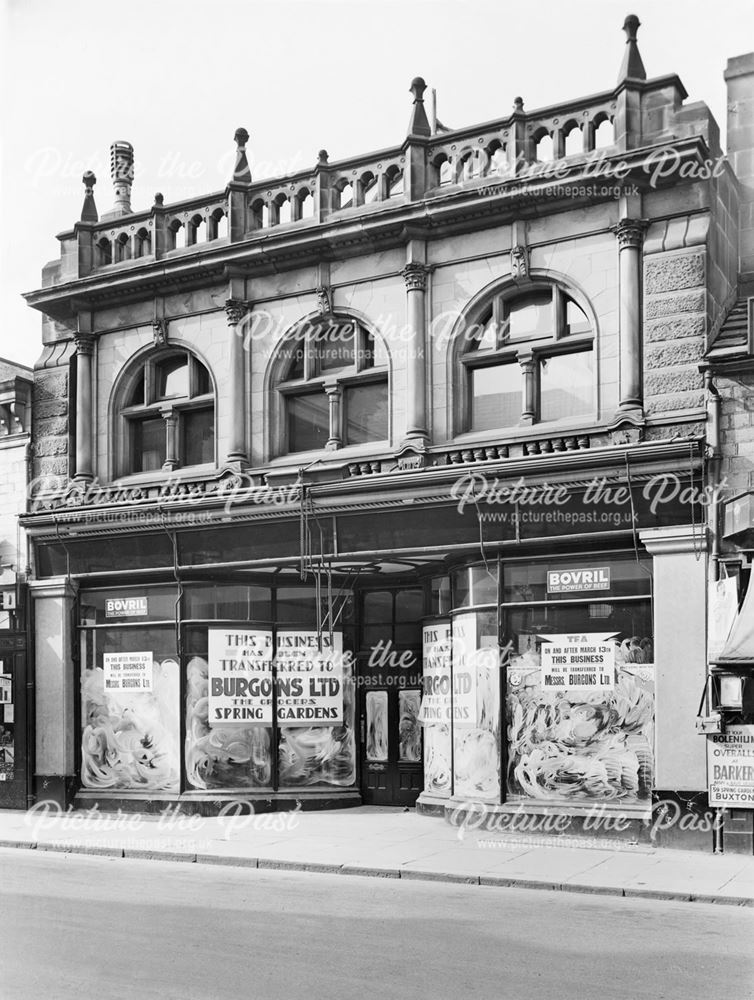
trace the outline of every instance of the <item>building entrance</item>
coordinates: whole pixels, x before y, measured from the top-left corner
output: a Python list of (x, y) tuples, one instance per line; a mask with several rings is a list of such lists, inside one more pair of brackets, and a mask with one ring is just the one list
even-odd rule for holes
[(393, 806), (413, 806), (423, 788), (422, 733), (419, 718), (421, 699), (421, 657), (422, 617), (424, 613), (424, 591), (422, 587), (364, 590), (360, 596), (360, 618), (357, 681), (359, 692), (361, 786), (363, 802), (367, 804)]

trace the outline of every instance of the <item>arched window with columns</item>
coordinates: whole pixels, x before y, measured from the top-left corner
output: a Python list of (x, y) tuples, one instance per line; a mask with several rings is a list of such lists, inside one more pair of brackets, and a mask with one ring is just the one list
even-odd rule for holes
[(272, 456), (386, 442), (390, 436), (390, 409), (388, 355), (381, 338), (351, 317), (340, 315), (330, 315), (303, 322), (282, 343), (272, 363), (270, 383), (272, 412), (270, 450)]
[(172, 346), (140, 356), (127, 367), (115, 388), (113, 398), (115, 476), (119, 476), (214, 464), (216, 460), (215, 396), (212, 378), (206, 365), (185, 348)]
[(456, 434), (510, 431), (519, 426), (571, 422), (597, 417), (597, 385), (595, 355), (595, 327), (587, 306), (559, 284), (542, 280), (531, 280), (523, 286), (512, 283), (487, 295), (461, 318), (452, 346), (452, 358), (454, 393), (454, 430)]

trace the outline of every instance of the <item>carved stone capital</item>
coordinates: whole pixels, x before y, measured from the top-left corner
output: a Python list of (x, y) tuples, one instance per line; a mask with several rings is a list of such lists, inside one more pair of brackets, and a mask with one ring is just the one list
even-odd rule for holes
[(647, 220), (625, 218), (619, 221), (617, 225), (612, 228), (616, 234), (620, 250), (628, 248), (641, 248), (645, 232), (648, 226)]
[(427, 276), (429, 272), (429, 268), (422, 264), (418, 263), (409, 263), (403, 268), (402, 272), (406, 285), (407, 291), (424, 291), (426, 287)]
[(81, 355), (92, 356), (94, 351), (94, 346), (95, 338), (89, 334), (75, 334), (74, 341), (77, 355)]
[(226, 299), (225, 307), (228, 324), (232, 326), (238, 325), (249, 311), (251, 304), (244, 300), (236, 299)]

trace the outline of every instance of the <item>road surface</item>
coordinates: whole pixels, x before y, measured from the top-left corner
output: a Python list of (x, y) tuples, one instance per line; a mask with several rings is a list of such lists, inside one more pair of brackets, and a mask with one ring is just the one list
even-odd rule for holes
[(415, 881), (271, 871), (0, 849), (0, 995), (5, 1000), (121, 1000), (210, 1000), (230, 998), (257, 1000), (413, 1000), (450, 998), (496, 1000), (692, 1000), (716, 996), (731, 1000), (754, 998), (754, 910), (734, 907)]

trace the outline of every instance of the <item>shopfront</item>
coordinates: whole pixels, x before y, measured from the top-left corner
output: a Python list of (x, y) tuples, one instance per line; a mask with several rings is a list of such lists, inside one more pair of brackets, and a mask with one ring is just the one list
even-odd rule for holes
[(572, 517), (511, 518), (501, 502), (486, 522), (474, 507), (396, 497), (384, 508), (377, 493), (363, 512), (340, 495), (322, 497), (309, 515), (263, 517), (254, 509), (199, 529), (180, 525), (115, 533), (41, 529), (35, 541), (36, 749), (34, 791), (67, 803), (160, 810), (168, 803), (211, 814), (233, 799), (252, 803), (256, 809), (373, 805), (417, 807), (423, 812), (448, 816), (472, 803), (496, 812), (515, 810), (583, 816), (595, 808), (645, 823), (658, 798), (696, 799), (705, 782), (705, 760), (694, 722), (704, 674), (706, 559), (698, 530), (682, 507), (637, 508), (635, 533), (595, 517), (577, 534)]
[(633, 816), (646, 816), (651, 808), (654, 769), (655, 717), (651, 559), (631, 552), (598, 552), (589, 555), (516, 558), (459, 567), (450, 571), (450, 614), (425, 628), (425, 738), (427, 746), (425, 808), (437, 807), (439, 800), (579, 811), (596, 804)]

